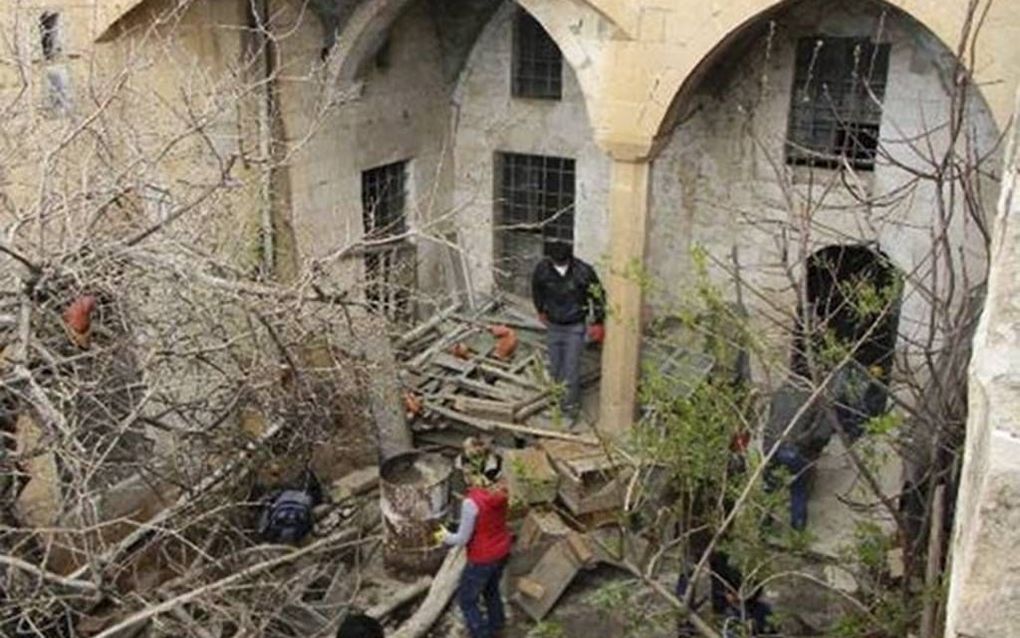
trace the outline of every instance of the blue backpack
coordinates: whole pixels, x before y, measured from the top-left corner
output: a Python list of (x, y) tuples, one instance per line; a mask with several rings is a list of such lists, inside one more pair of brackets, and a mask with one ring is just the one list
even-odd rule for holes
[(258, 532), (263, 541), (281, 544), (294, 544), (300, 541), (311, 532), (313, 525), (312, 509), (313, 505), (313, 496), (308, 492), (303, 490), (287, 489), (278, 493), (264, 505), (260, 518)]

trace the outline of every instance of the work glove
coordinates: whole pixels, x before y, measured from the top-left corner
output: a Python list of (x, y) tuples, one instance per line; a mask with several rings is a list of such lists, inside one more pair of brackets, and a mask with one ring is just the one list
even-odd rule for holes
[(434, 544), (439, 545), (443, 544), (448, 534), (447, 530), (441, 526), (433, 533), (432, 538)]
[(589, 341), (600, 344), (605, 340), (605, 330), (604, 325), (600, 323), (589, 325), (587, 332)]

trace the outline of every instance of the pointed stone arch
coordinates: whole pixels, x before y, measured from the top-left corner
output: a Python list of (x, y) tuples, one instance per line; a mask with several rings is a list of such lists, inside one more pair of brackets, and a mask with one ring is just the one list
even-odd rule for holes
[[(582, 90), (589, 113), (592, 113), (599, 88), (598, 56), (588, 50), (585, 39), (576, 32), (576, 25), (586, 22), (590, 24), (607, 19), (611, 12), (605, 14), (581, 0), (516, 0), (518, 4), (531, 14), (546, 30), (559, 47), (565, 59), (574, 71)], [(336, 49), (337, 78), (342, 85), (356, 83), (366, 63), (383, 44), (390, 29), (401, 13), (418, 0), (368, 0), (357, 7), (337, 38)]]
[[(646, 67), (649, 80), (648, 97), (638, 116), (616, 127), (613, 121), (614, 137), (633, 140), (646, 140), (650, 149), (654, 149), (654, 140), (670, 127), (678, 97), (700, 79), (699, 72), (746, 29), (791, 5), (793, 0), (731, 0), (725, 3), (691, 2), (675, 0), (666, 43), (651, 50), (639, 45), (613, 57), (613, 65), (606, 69), (608, 113), (614, 112), (613, 103), (625, 103), (628, 97), (613, 94), (612, 85), (631, 84), (625, 79), (634, 76), (635, 68)], [(960, 51), (959, 43), (968, 25), (981, 29), (976, 48), (967, 52), (973, 57), (974, 81), (987, 103), (1000, 130), (1004, 130), (1011, 121), (1015, 91), (1020, 81), (1020, 47), (1014, 46), (1017, 35), (1016, 24), (1020, 23), (1020, 6), (1013, 3), (980, 3), (978, 19), (968, 19), (968, 3), (937, 0), (871, 0), (876, 5), (898, 10), (930, 32), (951, 51)]]

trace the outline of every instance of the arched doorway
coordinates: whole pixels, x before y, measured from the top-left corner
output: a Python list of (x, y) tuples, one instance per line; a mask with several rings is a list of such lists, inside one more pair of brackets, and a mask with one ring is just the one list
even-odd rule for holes
[(899, 321), (899, 310), (902, 294), (902, 278), (898, 270), (881, 250), (870, 246), (858, 244), (829, 246), (812, 253), (806, 262), (804, 287), (805, 297), (796, 336), (792, 366), (795, 371), (810, 375), (813, 359), (819, 367), (838, 362), (836, 358), (851, 359), (863, 367), (886, 377), (892, 368)]
[(798, 314), (799, 320), (795, 333), (791, 367), (796, 374), (809, 379), (817, 379), (832, 373), (831, 384), (835, 414), (842, 428), (852, 440), (862, 435), (866, 422), (885, 413), (897, 341), (903, 286), (903, 275), (878, 248), (858, 244), (828, 246), (813, 253), (806, 261), (803, 303)]

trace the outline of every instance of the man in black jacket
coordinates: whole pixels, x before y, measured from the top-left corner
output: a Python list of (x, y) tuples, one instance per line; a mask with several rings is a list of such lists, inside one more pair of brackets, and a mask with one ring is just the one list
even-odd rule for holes
[(550, 374), (555, 382), (564, 384), (565, 391), (560, 404), (565, 417), (572, 421), (576, 419), (580, 410), (580, 362), (586, 335), (594, 342), (601, 343), (604, 337), (605, 302), (603, 289), (596, 273), (589, 264), (573, 256), (571, 244), (556, 242), (547, 247), (547, 256), (535, 268), (532, 279), (532, 292), (534, 304), (541, 320), (548, 328), (547, 338)]

